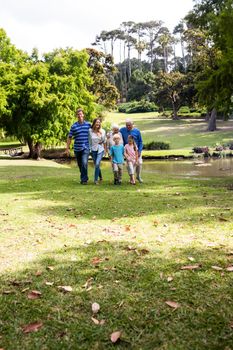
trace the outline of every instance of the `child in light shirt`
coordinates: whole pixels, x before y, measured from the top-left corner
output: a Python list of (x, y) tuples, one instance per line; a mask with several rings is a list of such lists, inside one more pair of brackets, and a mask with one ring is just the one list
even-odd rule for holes
[(124, 160), (124, 148), (123, 144), (120, 144), (120, 136), (117, 134), (116, 133), (113, 137), (113, 142), (114, 140), (115, 145), (111, 146), (109, 153), (110, 156), (109, 156), (112, 163), (112, 165), (114, 176), (114, 185), (121, 185), (122, 181), (122, 177)]

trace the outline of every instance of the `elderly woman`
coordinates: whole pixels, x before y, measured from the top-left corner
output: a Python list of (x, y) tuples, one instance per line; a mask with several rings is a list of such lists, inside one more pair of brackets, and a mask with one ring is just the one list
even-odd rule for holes
[(107, 133), (107, 151), (109, 155), (110, 148), (114, 145), (115, 145), (115, 143), (113, 139), (114, 135), (119, 135), (120, 139), (119, 144), (123, 144), (123, 139), (121, 134), (119, 130), (119, 126), (117, 124), (113, 124), (110, 132)]
[(89, 131), (89, 141), (91, 153), (95, 168), (94, 173), (94, 184), (98, 185), (99, 184), (98, 180), (102, 181), (102, 173), (100, 168), (100, 164), (103, 157), (106, 152), (106, 134), (105, 130), (101, 128), (101, 121), (99, 118), (95, 118), (97, 119), (94, 119), (91, 127)]

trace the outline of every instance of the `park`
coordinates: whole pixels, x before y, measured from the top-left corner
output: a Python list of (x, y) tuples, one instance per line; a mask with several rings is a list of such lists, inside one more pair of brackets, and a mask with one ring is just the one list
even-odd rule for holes
[[(0, 29), (0, 59), (0, 268), (1, 272), (0, 333), (0, 349), (9, 350), (119, 349), (146, 350), (233, 350), (233, 220), (233, 131), (232, 64), (233, 37), (225, 25), (233, 22), (233, 10), (231, 1), (218, 2), (201, 0), (187, 17), (188, 29), (177, 32), (186, 42), (187, 55), (174, 62), (168, 45), (164, 51), (157, 49), (145, 62), (141, 57), (126, 59), (116, 66), (104, 52), (93, 50), (56, 49), (39, 60), (35, 52), (29, 57), (11, 44), (4, 30)], [(89, 182), (82, 187), (72, 143), (69, 157), (65, 154), (66, 140), (71, 125), (76, 121), (75, 112), (81, 106), (88, 122), (100, 117), (103, 129), (109, 131), (114, 123), (122, 127), (129, 118), (141, 133), (144, 146), (143, 151), (142, 182), (131, 187), (125, 164), (121, 186), (114, 186), (111, 162), (106, 154), (101, 163), (103, 181), (96, 187), (94, 181), (94, 168), (91, 155), (88, 162)], [(101, 34), (96, 43), (109, 40)], [(189, 39), (191, 24), (196, 31)], [(211, 16), (211, 9), (218, 12), (218, 17)], [(162, 27), (162, 36), (170, 34)], [(127, 34), (132, 23), (125, 25)], [(110, 72), (116, 78), (108, 80)], [(124, 40), (129, 43), (129, 35)]]

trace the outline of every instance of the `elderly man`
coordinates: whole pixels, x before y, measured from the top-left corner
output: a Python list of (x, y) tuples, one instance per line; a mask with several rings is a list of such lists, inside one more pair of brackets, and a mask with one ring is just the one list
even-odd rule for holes
[(78, 120), (71, 126), (69, 134), (67, 140), (66, 154), (69, 155), (70, 151), (70, 146), (72, 138), (74, 138), (74, 152), (76, 157), (78, 168), (79, 166), (80, 174), (81, 184), (86, 185), (88, 181), (88, 169), (89, 147), (89, 130), (92, 125), (84, 120), (84, 113), (81, 108), (77, 110), (76, 115)]
[(142, 183), (143, 181), (141, 177), (142, 165), (142, 157), (141, 153), (143, 148), (143, 143), (140, 130), (134, 127), (134, 125), (132, 121), (128, 119), (126, 121), (126, 126), (121, 128), (120, 131), (121, 132), (124, 144), (124, 145), (128, 143), (128, 136), (131, 135), (132, 135), (138, 148), (138, 163), (136, 167), (136, 177), (139, 182)]

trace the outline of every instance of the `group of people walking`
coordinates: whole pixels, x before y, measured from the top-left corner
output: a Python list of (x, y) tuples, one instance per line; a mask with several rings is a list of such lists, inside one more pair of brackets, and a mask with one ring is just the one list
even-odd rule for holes
[(143, 146), (142, 138), (139, 129), (135, 128), (133, 122), (130, 120), (126, 120), (125, 126), (120, 129), (118, 125), (114, 124), (111, 131), (108, 134), (101, 126), (101, 118), (95, 118), (91, 124), (84, 119), (84, 113), (82, 109), (78, 109), (76, 113), (78, 120), (71, 126), (67, 141), (66, 154), (69, 155), (70, 151), (70, 145), (73, 138), (74, 140), (74, 151), (80, 173), (81, 184), (86, 185), (88, 182), (88, 164), (89, 154), (91, 153), (94, 165), (94, 184), (98, 185), (103, 180), (102, 173), (100, 166), (103, 157), (108, 154), (110, 160), (111, 160), (114, 177), (114, 184), (119, 186), (122, 182), (123, 165), (126, 159), (127, 169), (130, 179), (130, 184), (135, 185), (137, 179), (141, 184), (143, 181), (141, 177), (142, 165), (142, 158), (141, 154)]

